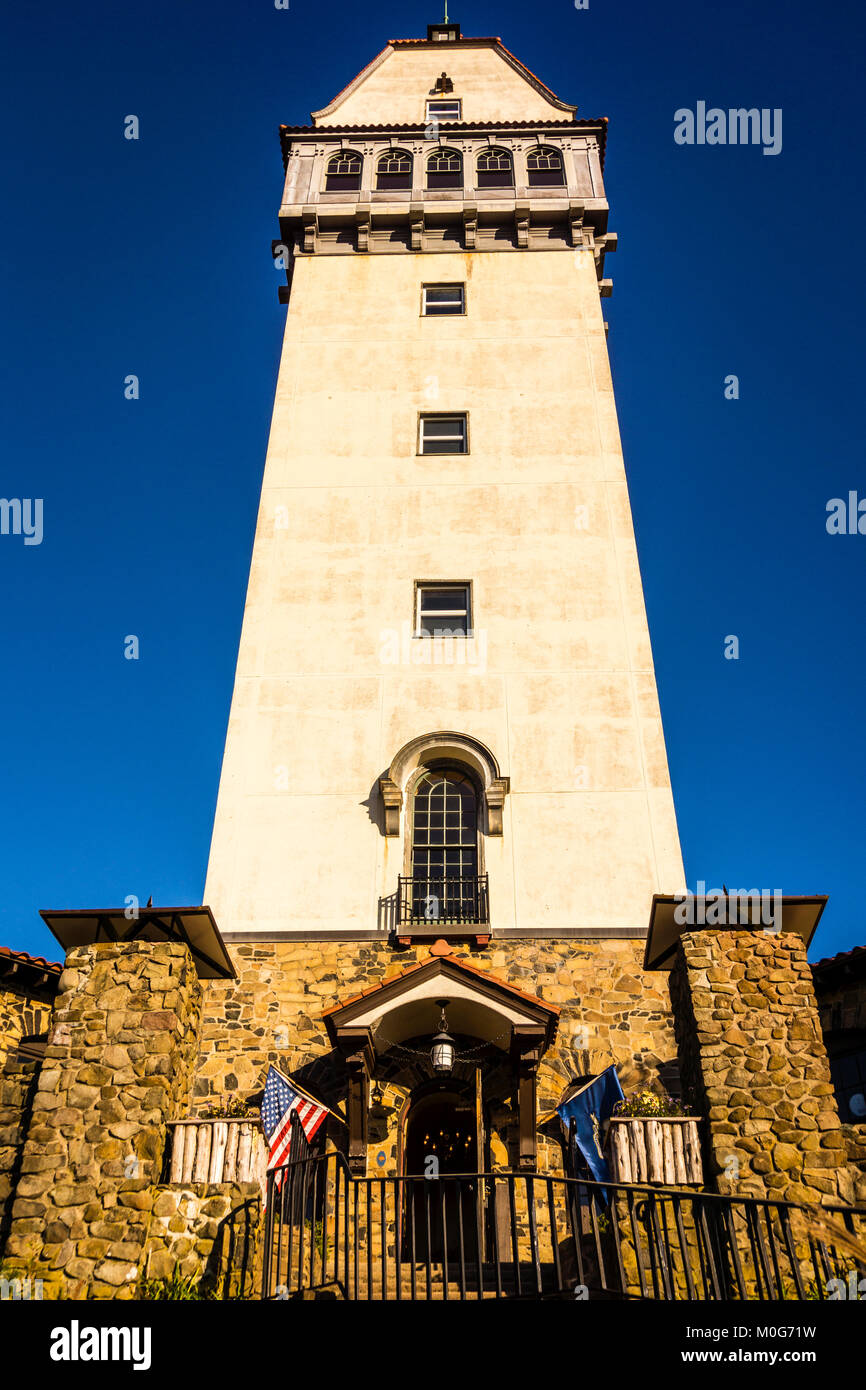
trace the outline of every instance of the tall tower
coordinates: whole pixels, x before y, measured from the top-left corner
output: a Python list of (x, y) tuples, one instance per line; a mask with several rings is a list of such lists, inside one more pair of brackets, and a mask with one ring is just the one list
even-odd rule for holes
[(601, 310), (605, 253), (613, 246), (602, 174), (606, 122), (579, 118), (494, 38), (466, 40), (455, 25), (430, 26), (427, 40), (392, 41), (307, 127), (281, 129), (286, 174), (279, 227), (290, 257), (288, 311), (206, 891), (225, 934), (381, 929), (381, 904), (412, 871), (410, 782), (431, 757), (465, 759), (481, 793), (477, 871), (488, 875), (492, 931), (629, 932), (645, 927), (652, 893), (680, 889), (682, 870)]
[[(295, 984), (269, 1017), (287, 1024), (291, 1055), (300, 1017), (307, 1037), (294, 1062), (324, 1033), (321, 1012), (436, 950), (562, 1004), (588, 1061), (672, 1057), (670, 1024), (617, 1033), (606, 1007), (628, 1016), (620, 979), (635, 981), (653, 894), (685, 886), (600, 304), (610, 290), (603, 263), (614, 246), (603, 179), (606, 121), (579, 117), (495, 38), (465, 38), (449, 23), (430, 26), (425, 40), (393, 40), (306, 126), (281, 128), (285, 175), (277, 250), (287, 266), (287, 318), (205, 894), (229, 945), (259, 945), (255, 960), (275, 962)], [(507, 1001), (494, 1019), (468, 1005), (458, 1022), (466, 1036), (500, 1038)], [(437, 1022), (402, 1002), (400, 1027), (422, 1033)], [(455, 979), (430, 983), (425, 997), (464, 998)], [(375, 1068), (377, 1018), (356, 1024), (373, 1031), (365, 1071)], [(336, 1011), (330, 1042), (354, 1020)], [(609, 999), (581, 1012), (595, 990)], [(521, 1136), (521, 1161), (536, 1140)]]
[[(28, 1034), (5, 1060), (0, 1088), (0, 1255), (62, 1297), (134, 1297), (139, 1279), (219, 1278), (225, 1297), (243, 1289), (261, 1253), (263, 1296), (374, 1299), (579, 1295), (784, 1297), (804, 1289), (797, 1261), (819, 1241), (826, 1269), (848, 1260), (856, 1214), (846, 1217), (841, 1250), (822, 1214), (805, 1241), (795, 1208), (849, 1201), (862, 1176), (847, 1159), (805, 951), (827, 899), (785, 896), (767, 920), (759, 893), (735, 892), (682, 929), (672, 895), (685, 889), (602, 319), (608, 209), (602, 177), (605, 121), (579, 118), (494, 38), (466, 39), (447, 21), (420, 40), (392, 41), (307, 127), (281, 128), (286, 175), (280, 220), (287, 320), (206, 889), (208, 906), (44, 911), (43, 917), (67, 950), (66, 968), (1, 950), (0, 1033)], [(622, 1121), (604, 1134), (611, 1063), (624, 1087), (685, 1084), (701, 1111), (706, 1179), (722, 1191), (762, 1196), (762, 1207), (690, 1206), (687, 1189), (705, 1181), (696, 1119)], [(680, 1205), (636, 1199), (633, 1185), (594, 1199), (551, 1179), (578, 1164), (556, 1116), (573, 1096), (584, 1121), (579, 1151), (604, 1176), (603, 1144), (616, 1154), (615, 1176), (682, 1188)], [(286, 1177), (270, 1184), (264, 1229), (257, 1228), (255, 1180), (268, 1152), (252, 1121), (258, 1106), (274, 1159), (293, 1159)]]

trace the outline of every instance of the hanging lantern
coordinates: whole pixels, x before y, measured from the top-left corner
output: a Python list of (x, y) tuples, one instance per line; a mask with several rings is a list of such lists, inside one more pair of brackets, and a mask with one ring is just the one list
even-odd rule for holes
[(384, 1105), (384, 1098), (382, 1089), (378, 1080), (376, 1080), (374, 1086), (371, 1098), (371, 1105), (370, 1110), (371, 1116), (381, 1119), (386, 1113)]
[(434, 1036), (431, 1051), (431, 1059), (434, 1072), (440, 1073), (450, 1073), (453, 1067), (456, 1053), (456, 1049), (454, 1041), (447, 1031), (447, 1022), (445, 1010), (448, 1000), (437, 1001), (441, 1009), (441, 1016), (439, 1026), (439, 1032)]

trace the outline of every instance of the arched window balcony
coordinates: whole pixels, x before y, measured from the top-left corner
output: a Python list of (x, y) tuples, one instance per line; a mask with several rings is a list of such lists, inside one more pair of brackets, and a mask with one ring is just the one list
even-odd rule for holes
[(327, 165), (325, 187), (326, 192), (360, 191), (363, 163), (362, 158), (357, 152), (343, 151), (330, 157)]
[(404, 910), (409, 909), (414, 922), (475, 923), (487, 920), (486, 885), (479, 877), (478, 798), (473, 780), (464, 769), (455, 765), (424, 769), (415, 782), (412, 801), (411, 895), (405, 894)]
[(493, 148), (484, 151), (479, 155), (476, 166), (477, 174), (477, 187), (482, 188), (512, 188), (514, 184), (513, 162), (509, 151), (499, 148)]
[(412, 186), (413, 161), (411, 155), (404, 151), (394, 150), (382, 155), (377, 163), (376, 178), (376, 190), (404, 189), (409, 190)]
[(562, 157), (559, 151), (550, 147), (539, 147), (528, 154), (527, 161), (528, 183), (530, 187), (565, 187), (565, 177)]
[(398, 935), (466, 934), (480, 937), (489, 934), (488, 882), (483, 863), (483, 846), (487, 836), (502, 836), (504, 803), (509, 789), (509, 778), (501, 774), (494, 755), (474, 737), (454, 731), (429, 732), (412, 740), (397, 752), (386, 774), (379, 779), (386, 836), (400, 836), (402, 824), (405, 833), (404, 870), (399, 879), (395, 928)]
[(463, 166), (462, 157), (458, 151), (451, 149), (438, 149), (429, 156), (427, 163), (427, 189), (460, 189), (463, 185)]

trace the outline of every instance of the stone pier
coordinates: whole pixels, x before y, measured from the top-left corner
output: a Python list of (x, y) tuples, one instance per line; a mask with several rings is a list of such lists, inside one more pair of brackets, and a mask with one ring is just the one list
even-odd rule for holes
[(46, 1296), (114, 1298), (132, 1296), (140, 1276), (151, 1218), (154, 1185), (159, 1182), (168, 1120), (175, 1119), (186, 1105), (198, 1045), (201, 987), (187, 946), (167, 941), (83, 946), (70, 951), (60, 982), (52, 1029), (33, 1102), (12, 1212), (4, 1259), (44, 1281)]
[(706, 1118), (707, 1176), (722, 1193), (755, 1196), (809, 1205), (853, 1200), (853, 1180), (834, 1095), (806, 948), (798, 935), (757, 930), (706, 930), (689, 931), (682, 936), (671, 981), (683, 1082), (693, 1090)]

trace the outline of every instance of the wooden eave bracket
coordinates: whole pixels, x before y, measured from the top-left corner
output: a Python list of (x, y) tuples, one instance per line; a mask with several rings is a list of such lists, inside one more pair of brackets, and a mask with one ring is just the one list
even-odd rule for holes
[(545, 1027), (526, 1024), (513, 1024), (510, 1045), (510, 1052), (513, 1061), (529, 1068), (536, 1066), (540, 1061), (547, 1040)]
[(336, 1029), (335, 1039), (337, 1048), (348, 1066), (365, 1070), (368, 1076), (372, 1074), (375, 1063), (375, 1053), (370, 1028), (345, 1026)]

